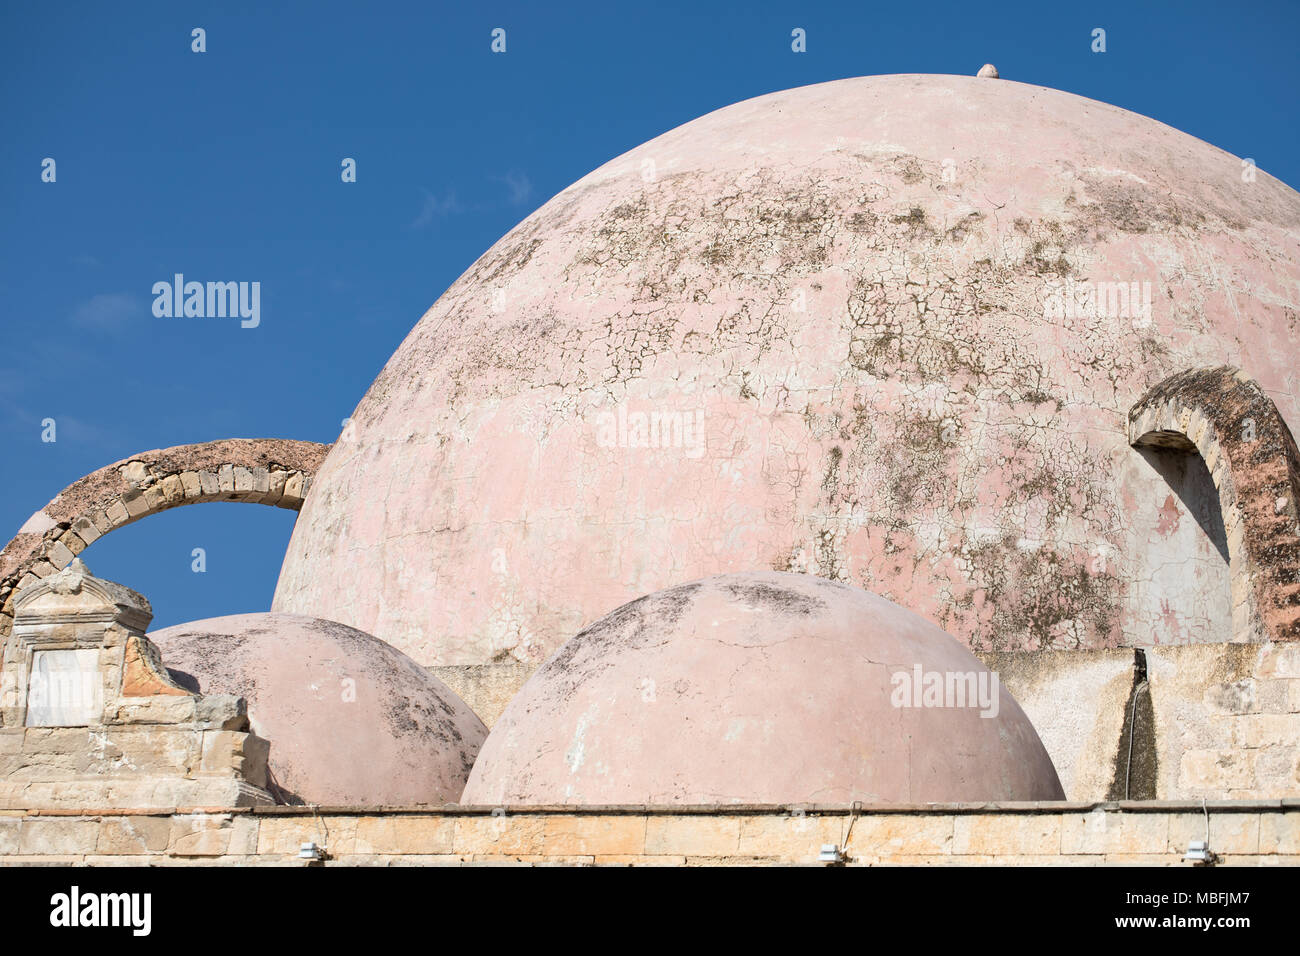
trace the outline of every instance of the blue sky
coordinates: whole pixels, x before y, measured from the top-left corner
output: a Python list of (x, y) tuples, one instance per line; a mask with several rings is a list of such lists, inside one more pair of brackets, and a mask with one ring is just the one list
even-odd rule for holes
[[(7, 537), (64, 486), (100, 466), (146, 449), (227, 437), (282, 437), (331, 442), (373, 378), (424, 310), (492, 243), (545, 200), (595, 167), (657, 134), (727, 104), (771, 91), (850, 76), (892, 73), (972, 73), (989, 60), (1009, 79), (1054, 87), (1135, 110), (1243, 156), (1293, 186), (1300, 185), (1300, 132), (1296, 125), (1300, 4), (1116, 3), (626, 3), (6, 3), (0, 13), (0, 316), (0, 536)], [(217, 504), (168, 511), (104, 537), (84, 555), (94, 572), (140, 590), (153, 601), (156, 625), (268, 608), (294, 515), (277, 509)], [(163, 320), (152, 315), (152, 285), (179, 272), (192, 279), (260, 281), (261, 325), (247, 330), (231, 319)], [(358, 182), (340, 183), (342, 157), (358, 160)], [(206, 29), (207, 53), (190, 52), (194, 27)], [(40, 182), (43, 158), (56, 159), (57, 182)], [(491, 53), (491, 30), (506, 29), (506, 53)], [(807, 32), (807, 53), (789, 49), (795, 26)], [(1095, 27), (1107, 30), (1105, 54), (1090, 51)], [(195, 547), (207, 552), (207, 572), (190, 571)], [(45, 418), (57, 421), (57, 442), (40, 441)]]

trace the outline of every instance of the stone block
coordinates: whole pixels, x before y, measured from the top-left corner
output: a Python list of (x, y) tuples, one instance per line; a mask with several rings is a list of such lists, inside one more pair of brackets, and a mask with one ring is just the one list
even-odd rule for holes
[(1062, 854), (1078, 855), (1162, 853), (1167, 851), (1169, 835), (1168, 815), (1163, 813), (1121, 813), (1095, 810), (1085, 814), (1065, 815), (1062, 820), (1061, 845)]
[(1062, 817), (1058, 814), (1020, 814), (1004, 813), (996, 815), (975, 814), (955, 816), (953, 823), (952, 853), (957, 854), (984, 854), (997, 855), (1020, 854), (1057, 854), (1062, 848)]
[(362, 818), (357, 822), (353, 852), (365, 854), (452, 854), (455, 841), (455, 821), (449, 817), (437, 817), (422, 815), (371, 816)]
[(61, 540), (54, 542), (47, 550), (46, 554), (47, 558), (56, 570), (60, 570), (68, 566), (75, 556)]
[(170, 818), (161, 816), (150, 816), (133, 814), (116, 817), (104, 817), (101, 822), (95, 852), (102, 854), (126, 855), (133, 854), (160, 853), (166, 850), (170, 841), (172, 825)]
[(646, 819), (638, 815), (580, 815), (546, 816), (543, 831), (543, 849), (546, 854), (573, 855), (638, 855), (645, 851)]
[(302, 842), (320, 842), (319, 828), (314, 822), (298, 816), (268, 816), (257, 816), (258, 828), (257, 853), (264, 857), (295, 854)]
[(133, 487), (138, 487), (147, 481), (150, 476), (150, 470), (144, 462), (137, 460), (126, 462), (118, 471), (125, 482)]
[(120, 502), (124, 507), (130, 519), (142, 517), (148, 512), (149, 507), (144, 495), (141, 491), (133, 489), (122, 494)]
[(255, 817), (258, 825), (257, 842), (257, 854), (267, 856), (291, 856), (296, 857), (302, 843), (313, 842), (326, 845), (332, 839), (338, 825), (328, 817), (318, 821), (313, 814), (297, 815), (268, 815)]
[(161, 484), (154, 484), (143, 490), (143, 497), (146, 507), (147, 513), (155, 513), (168, 507), (167, 500), (164, 490)]
[(1255, 771), (1261, 786), (1265, 786), (1264, 781), (1269, 779), (1276, 780), (1290, 778), (1292, 784), (1296, 783), (1294, 776), (1300, 752), (1294, 743), (1272, 745), (1262, 748), (1255, 754)]
[(1181, 864), (1181, 858), (1170, 854), (1132, 854), (1117, 853), (1107, 854), (1101, 858), (1104, 865), (1113, 866), (1148, 867)]
[(28, 727), (25, 732), (23, 744), (24, 751), (31, 755), (83, 755), (90, 749), (90, 736), (87, 727)]
[(1295, 855), (1300, 854), (1300, 812), (1293, 811), (1261, 814), (1259, 819), (1258, 842), (1258, 853), (1263, 854), (1282, 854)]
[(645, 852), (651, 855), (664, 854), (690, 856), (729, 856), (738, 853), (740, 834), (740, 818), (732, 816), (693, 815), (650, 815), (647, 820), (645, 840)]
[(1258, 714), (1240, 718), (1241, 743), (1249, 749), (1277, 746), (1295, 746), (1300, 739), (1300, 715), (1280, 714)]
[(244, 739), (249, 735), (236, 731), (209, 730), (202, 732), (201, 757), (198, 769), (199, 774), (229, 775), (239, 773), (244, 763)]
[(198, 473), (193, 471), (188, 471), (180, 473), (179, 478), (184, 496), (191, 499), (200, 497), (202, 493), (202, 487)]
[(83, 516), (75, 520), (72, 524), (72, 529), (83, 542), (87, 545), (91, 544), (101, 536), (102, 532), (91, 518)]
[(245, 699), (234, 695), (224, 694), (205, 694), (196, 701), (195, 720), (203, 729), (248, 731), (247, 704)]
[(744, 856), (766, 857), (777, 856), (800, 864), (815, 861), (822, 845), (829, 843), (840, 844), (848, 828), (850, 818), (844, 815), (818, 816), (807, 814), (744, 816), (740, 821), (740, 835), (737, 853)]
[(131, 774), (150, 773), (188, 777), (201, 756), (201, 740), (198, 734), (186, 728), (177, 728), (167, 725), (144, 724), (114, 727), (104, 733), (95, 746), (96, 756), (104, 765), (103, 770), (110, 771), (118, 765), (130, 768)]
[[(122, 499), (118, 499), (111, 502), (106, 509), (105, 514), (113, 528), (119, 527), (128, 523), (131, 518), (131, 513), (127, 508), (125, 503)], [(138, 509), (142, 512), (143, 508)]]
[(304, 497), (303, 476), (300, 472), (293, 472), (286, 481), (279, 503), (280, 507), (296, 508), (300, 506)]
[(19, 854), (26, 855), (77, 856), (94, 852), (98, 840), (99, 826), (98, 821), (69, 817), (55, 817), (41, 818), (29, 817), (21, 821), (19, 833)]
[(22, 817), (5, 815), (0, 817), (0, 856), (18, 854), (20, 846), (20, 829), (22, 821)]
[(1253, 678), (1245, 678), (1240, 680), (1210, 684), (1205, 691), (1204, 700), (1207, 710), (1213, 713), (1226, 714), (1246, 714), (1255, 712), (1259, 709), (1257, 681)]
[[(847, 851), (852, 858), (885, 858), (903, 855), (944, 856), (953, 853), (954, 817), (938, 814), (870, 814), (857, 818), (849, 835)], [(839, 842), (835, 838), (823, 842)]]
[(268, 487), (262, 498), (262, 503), (270, 505), (276, 505), (283, 494), (286, 482), (289, 476), (289, 472), (281, 470), (268, 472)]
[(176, 685), (162, 663), (161, 655), (151, 641), (141, 635), (129, 635), (124, 651), (121, 680), (121, 695), (126, 696), (152, 696), (156, 695), (186, 697), (191, 697), (190, 692)]
[(1185, 796), (1220, 795), (1230, 790), (1251, 788), (1254, 783), (1254, 756), (1248, 752), (1225, 750), (1189, 750), (1184, 753), (1180, 766), (1179, 779), (1179, 790)]
[(538, 853), (543, 845), (545, 820), (541, 815), (508, 814), (497, 816), (459, 816), (455, 818), (454, 852), (460, 854), (517, 855)]
[[(1260, 843), (1260, 814), (1248, 812), (1244, 813), (1223, 813), (1209, 808), (1209, 837), (1210, 849), (1217, 854), (1254, 854), (1258, 852)], [(1173, 813), (1169, 819), (1169, 851), (1181, 857), (1193, 841), (1203, 841), (1206, 837), (1206, 822), (1204, 813)]]
[(105, 716), (106, 721), (118, 724), (152, 724), (175, 725), (192, 723), (196, 712), (196, 698), (187, 693), (183, 695), (158, 695), (146, 697), (119, 697), (115, 706), (110, 706)]
[(159, 484), (164, 508), (179, 505), (186, 497), (183, 483), (179, 474), (174, 474), (166, 477)]
[(1261, 651), (1256, 674), (1261, 677), (1295, 679), (1300, 678), (1300, 643), (1267, 644)]
[(1297, 682), (1286, 679), (1261, 680), (1258, 687), (1258, 711), (1262, 713), (1282, 714), (1290, 712), (1289, 701), (1289, 693), (1290, 685)]
[(169, 852), (175, 856), (221, 856), (227, 853), (232, 833), (231, 816), (225, 815), (192, 814), (174, 816), (171, 821)]

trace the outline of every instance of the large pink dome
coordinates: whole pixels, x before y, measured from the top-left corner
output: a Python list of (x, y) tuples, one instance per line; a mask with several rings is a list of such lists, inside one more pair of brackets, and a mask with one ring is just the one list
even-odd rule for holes
[[(532, 676), (495, 724), (475, 764), (461, 802), (479, 805), (545, 804), (902, 803), (1065, 799), (1053, 765), (1030, 722), (1009, 694), (961, 643), (923, 619), (873, 594), (808, 575), (761, 572), (716, 577), (657, 592), (617, 609), (570, 640)], [(925, 697), (936, 676), (953, 694)]]
[(1148, 387), (1187, 367), (1241, 366), (1275, 399), (1293, 431), (1300, 425), (1293, 374), (1300, 289), (1300, 195), (1227, 153), (1148, 118), (1065, 93), (1003, 80), (939, 76), (882, 76), (839, 81), (762, 96), (715, 112), (650, 141), (565, 189), (491, 248), (426, 313), (368, 391), (319, 473), (294, 531), (273, 607), (340, 620), (382, 637), (424, 664), (479, 664), (504, 656), (539, 662), (585, 623), (632, 597), (708, 574), (765, 568), (806, 572), (863, 586), (920, 613), (976, 648), (1084, 647), (1228, 639), (1231, 606), (1225, 561), (1182, 501), (1205, 496), (1206, 475), (1169, 479), (1126, 442), (1125, 414)]

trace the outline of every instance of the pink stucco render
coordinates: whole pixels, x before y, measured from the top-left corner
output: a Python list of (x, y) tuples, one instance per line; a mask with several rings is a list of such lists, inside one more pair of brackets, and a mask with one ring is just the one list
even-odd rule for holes
[[(614, 611), (576, 636), (534, 674), (495, 724), (472, 771), (461, 802), (482, 805), (542, 804), (911, 803), (1065, 799), (1057, 775), (1033, 727), (1011, 696), (961, 643), (923, 619), (873, 594), (813, 576), (768, 572), (713, 577), (657, 592)], [(931, 674), (946, 682), (944, 694), (912, 691), (931, 682)]]
[[(1300, 296), (1300, 195), (1261, 171), (1252, 179), (1240, 159), (1148, 118), (1062, 92), (993, 78), (903, 75), (851, 79), (780, 92), (727, 107), (647, 142), (562, 191), (485, 253), (425, 314), (367, 393), (320, 470), (292, 537), (273, 608), (339, 620), (380, 637), (427, 665), (542, 660), (583, 627), (631, 598), (715, 573), (769, 569), (812, 573), (880, 593), (977, 648), (1096, 647), (1227, 640), (1231, 623), (1226, 564), (1204, 522), (1217, 503), (1196, 462), (1161, 462), (1127, 445), (1126, 412), (1150, 386), (1183, 369), (1230, 363), (1257, 379), (1293, 430), (1300, 424), (1294, 352)], [(1149, 283), (1151, 315), (1052, 315), (1053, 283)], [(661, 441), (638, 441), (637, 419), (658, 412), (690, 427)]]
[(488, 729), (450, 688), (404, 655), (367, 634), (341, 624), (296, 615), (271, 613), (234, 615), (195, 621), (158, 630), (148, 635), (161, 651), (166, 666), (183, 686), (206, 694), (227, 693), (245, 697), (252, 731), (272, 743), (268, 763), (276, 802), (366, 806), (409, 805), (439, 806), (457, 801)]

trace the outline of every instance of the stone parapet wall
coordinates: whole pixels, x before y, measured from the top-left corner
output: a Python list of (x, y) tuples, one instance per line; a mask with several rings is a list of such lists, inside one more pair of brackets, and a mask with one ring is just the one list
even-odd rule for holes
[(1232, 644), (1148, 648), (1145, 653), (1155, 728), (1157, 798), (1222, 798), (1243, 799), (1300, 797), (1300, 644), (1292, 642), (1257, 645)]
[(107, 725), (96, 727), (0, 728), (0, 808), (18, 808), (34, 806), (78, 809), (86, 805), (124, 807), (186, 805), (204, 801), (239, 807), (273, 802), (265, 790), (268, 742), (244, 731), (222, 729), (218, 723), (189, 722), (176, 725)]
[(127, 864), (308, 865), (297, 853), (307, 841), (328, 848), (327, 865), (613, 864), (618, 865), (814, 865), (824, 843), (845, 847), (848, 865), (958, 864), (1182, 865), (1190, 842), (1205, 839), (1208, 813), (1209, 842), (1220, 863), (1234, 865), (1300, 864), (1300, 801), (1191, 802), (1041, 803), (854, 808), (850, 807), (617, 807), (447, 808), (439, 811), (282, 807), (239, 810), (111, 811), (0, 811), (0, 864)]
[(1068, 798), (1076, 800), (1142, 799), (1274, 799), (1300, 797), (1300, 643), (1234, 644), (1230, 643), (1155, 647), (1087, 652), (986, 653), (978, 656), (996, 673), (1029, 716), (1055, 764)]

